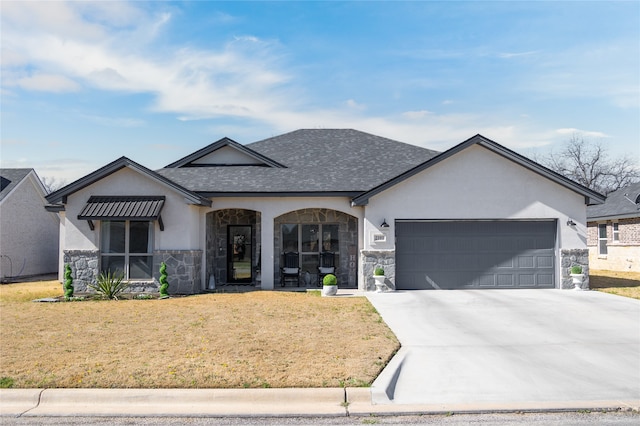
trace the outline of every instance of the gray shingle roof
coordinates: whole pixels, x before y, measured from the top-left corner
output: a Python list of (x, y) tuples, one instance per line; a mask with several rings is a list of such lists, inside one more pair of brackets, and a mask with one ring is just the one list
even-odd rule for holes
[(4, 199), (15, 187), (21, 181), (34, 169), (28, 168), (2, 168), (0, 171), (0, 201)]
[(212, 194), (237, 193), (312, 193), (317, 192), (354, 194), (369, 190), (427, 160), (436, 155), (435, 151), (350, 129), (302, 129), (249, 144), (246, 147), (286, 167), (276, 168), (255, 166), (179, 168), (165, 168), (156, 171), (161, 175), (193, 191)]
[(598, 205), (588, 206), (587, 211), (587, 218), (591, 219), (621, 217), (640, 217), (640, 204), (638, 204), (640, 195), (640, 182), (636, 183), (608, 194), (607, 198), (604, 204)]

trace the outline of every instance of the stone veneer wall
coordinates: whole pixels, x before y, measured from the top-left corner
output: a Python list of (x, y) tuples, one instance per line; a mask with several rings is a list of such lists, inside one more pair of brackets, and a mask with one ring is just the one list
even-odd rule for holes
[[(287, 213), (274, 219), (274, 283), (279, 286), (280, 278), (280, 266), (282, 250), (281, 231), (281, 224), (339, 224), (339, 257), (336, 261), (336, 273), (339, 288), (357, 288), (357, 258), (358, 236), (358, 219), (348, 214), (330, 209), (318, 208), (308, 208)], [(315, 283), (315, 277), (318, 271), (309, 271), (313, 276), (310, 282)]]
[(589, 253), (588, 249), (561, 249), (561, 289), (573, 289), (574, 287), (570, 274), (570, 270), (572, 266), (578, 265), (582, 266), (584, 276), (584, 280), (582, 284), (582, 289), (589, 289)]
[(72, 272), (73, 284), (75, 292), (81, 292), (94, 291), (86, 286), (91, 283), (95, 283), (99, 272), (99, 251), (95, 250), (64, 250), (64, 264), (70, 264)]
[[(206, 275), (207, 279), (213, 274), (215, 278), (216, 285), (222, 285), (227, 283), (228, 228), (228, 225), (244, 225), (252, 227), (251, 255), (253, 260), (254, 268), (259, 265), (261, 252), (260, 248), (261, 244), (261, 213), (256, 211), (241, 209), (225, 209), (211, 212), (206, 215), (206, 245), (207, 249), (206, 268)], [(255, 270), (252, 273), (255, 285), (256, 274)]]
[(153, 283), (147, 282), (137, 283), (131, 282), (134, 287), (139, 284), (143, 287), (151, 286), (154, 287), (153, 291), (159, 291), (159, 270), (161, 262), (165, 262), (167, 266), (167, 280), (169, 284), (169, 294), (195, 294), (200, 293), (202, 289), (201, 282), (202, 254), (202, 250), (160, 250), (154, 252), (153, 261)]
[(391, 290), (395, 290), (395, 275), (396, 265), (395, 250), (361, 250), (361, 254), (364, 282), (364, 291), (376, 291), (375, 283), (373, 276), (374, 271), (377, 266), (383, 267), (385, 272), (385, 283)]
[[(200, 273), (202, 265), (202, 250), (163, 250), (154, 252), (153, 259), (153, 280), (143, 281), (130, 280), (128, 292), (157, 292), (159, 288), (159, 271), (160, 263), (164, 261), (167, 265), (167, 269), (170, 294), (190, 294), (201, 293), (201, 282)], [(64, 264), (71, 264), (74, 289), (78, 292), (94, 292), (87, 284), (96, 283), (99, 273), (99, 251), (77, 251), (71, 250), (64, 252)]]

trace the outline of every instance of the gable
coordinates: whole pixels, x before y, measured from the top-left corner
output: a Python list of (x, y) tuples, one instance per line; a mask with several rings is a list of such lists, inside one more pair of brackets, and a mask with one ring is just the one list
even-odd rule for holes
[(29, 168), (21, 168), (17, 169), (0, 169), (0, 201), (6, 198), (33, 170)]
[(191, 166), (225, 166), (248, 165), (265, 165), (265, 163), (250, 155), (235, 148), (226, 145), (189, 163)]
[(269, 158), (230, 139), (225, 137), (212, 144), (205, 147), (166, 166), (165, 169), (188, 167), (208, 167), (231, 166), (258, 166), (280, 168), (284, 168), (284, 166)]
[[(111, 186), (112, 190), (125, 192), (121, 195), (124, 195), (132, 190), (132, 183), (137, 180), (124, 181), (117, 185), (109, 182), (105, 182), (106, 179), (115, 175), (122, 174), (125, 170), (139, 177), (144, 178), (143, 181), (151, 182), (159, 186), (176, 193), (182, 196), (186, 202), (197, 205), (210, 206), (211, 201), (191, 191), (125, 157), (122, 157), (117, 160), (70, 184), (48, 195), (46, 198), (49, 203), (56, 204), (66, 204), (67, 197), (90, 186), (100, 183)], [(48, 206), (53, 210), (54, 207), (59, 212), (60, 206)]]
[[(366, 205), (370, 198), (387, 190), (423, 171), (441, 164), (446, 165), (449, 159), (470, 148), (476, 146), (488, 150), (502, 158), (502, 160), (510, 162), (540, 176), (580, 195), (585, 198), (585, 204), (593, 204), (605, 202), (604, 196), (569, 179), (544, 167), (537, 163), (503, 146), (480, 135), (477, 135), (442, 153), (382, 184), (352, 199), (352, 205)], [(451, 170), (454, 175), (457, 170)]]

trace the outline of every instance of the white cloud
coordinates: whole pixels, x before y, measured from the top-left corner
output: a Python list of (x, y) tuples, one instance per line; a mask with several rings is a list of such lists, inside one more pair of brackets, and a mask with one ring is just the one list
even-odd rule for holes
[(361, 111), (366, 109), (366, 105), (362, 104), (359, 103), (352, 99), (350, 99), (345, 102), (345, 103), (348, 108), (355, 110), (359, 110)]
[(573, 134), (580, 135), (585, 137), (602, 138), (609, 138), (610, 136), (603, 132), (583, 130), (575, 128), (561, 128), (554, 131), (560, 135), (575, 135)]
[(421, 110), (419, 111), (409, 111), (402, 113), (403, 116), (413, 120), (415, 120), (419, 119), (432, 115), (433, 113), (429, 111), (425, 110)]
[(81, 115), (81, 117), (86, 119), (94, 123), (105, 126), (112, 127), (126, 127), (124, 128), (141, 127), (146, 124), (144, 120), (132, 118), (118, 117), (110, 117), (91, 115)]
[(46, 74), (36, 74), (31, 76), (21, 78), (16, 81), (16, 85), (28, 90), (42, 91), (59, 93), (64, 92), (72, 92), (80, 90), (80, 86), (72, 80), (66, 77), (60, 75)]

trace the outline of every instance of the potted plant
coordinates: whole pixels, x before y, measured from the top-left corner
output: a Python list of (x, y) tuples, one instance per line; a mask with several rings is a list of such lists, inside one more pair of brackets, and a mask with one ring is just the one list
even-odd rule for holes
[(323, 279), (322, 296), (333, 296), (337, 294), (337, 289), (338, 289), (336, 276), (332, 274), (327, 274)]
[(383, 292), (387, 290), (387, 285), (386, 287), (385, 281), (384, 268), (381, 266), (377, 266), (374, 270), (373, 276), (375, 283), (377, 292)]
[(578, 265), (575, 265), (570, 268), (570, 275), (572, 278), (574, 286), (574, 290), (582, 290), (581, 286), (584, 278), (582, 266)]

